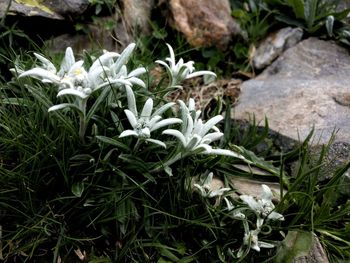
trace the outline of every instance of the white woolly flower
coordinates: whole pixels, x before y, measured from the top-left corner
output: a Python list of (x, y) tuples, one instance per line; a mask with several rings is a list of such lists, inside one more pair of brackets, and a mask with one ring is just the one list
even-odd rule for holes
[(215, 189), (217, 190), (212, 189), (213, 174), (211, 171), (206, 178), (205, 180), (201, 180), (200, 183), (201, 184), (194, 184), (194, 187), (197, 188), (203, 197), (207, 197), (211, 198), (214, 197), (221, 196), (226, 192), (232, 190), (229, 188), (225, 188)]
[(262, 187), (262, 198), (260, 199), (256, 199), (251, 196), (247, 195), (241, 195), (240, 198), (243, 202), (247, 204), (258, 216), (259, 217), (265, 218), (273, 220), (279, 220), (283, 221), (284, 219), (283, 215), (280, 214), (274, 211), (275, 207), (272, 201), (273, 194), (268, 186), (263, 184)]
[(174, 124), (182, 123), (182, 120), (177, 118), (170, 118), (162, 120), (161, 115), (176, 103), (168, 103), (164, 105), (154, 112), (153, 111), (153, 100), (150, 98), (146, 101), (142, 110), (140, 114), (137, 113), (136, 104), (135, 98), (132, 90), (129, 86), (125, 86), (126, 90), (128, 102), (129, 109), (124, 110), (129, 122), (133, 129), (134, 130), (126, 130), (121, 133), (119, 137), (134, 136), (159, 145), (165, 148), (167, 147), (162, 141), (150, 138), (152, 132), (166, 126)]
[[(244, 157), (232, 151), (224, 149), (216, 149), (212, 148), (209, 144), (220, 139), (223, 135), (215, 125), (220, 122), (223, 118), (220, 114), (210, 119), (205, 123), (199, 118), (201, 113), (200, 111), (195, 112), (194, 105), (194, 100), (190, 99), (188, 108), (183, 101), (179, 101), (181, 109), (182, 121), (182, 127), (181, 131), (173, 129), (167, 129), (162, 133), (176, 137), (181, 143), (184, 149), (184, 153), (194, 152), (204, 154), (224, 155), (229, 156), (240, 158), (244, 158)], [(214, 132), (209, 133), (210, 130), (214, 130)]]
[(253, 249), (259, 252), (260, 252), (260, 248), (273, 248), (274, 246), (275, 245), (266, 242), (260, 241), (258, 239), (258, 234), (260, 233), (260, 229), (257, 229), (253, 230), (249, 230), (247, 233), (246, 231), (243, 240), (243, 244), (248, 246)]
[(128, 73), (127, 69), (126, 64), (130, 58), (134, 49), (135, 49), (136, 45), (135, 43), (130, 43), (124, 50), (117, 58), (115, 62), (113, 57), (107, 58), (103, 62), (103, 66), (107, 68), (106, 75), (106, 84), (109, 84), (119, 86), (130, 85), (128, 86), (136, 85), (140, 86), (144, 88), (147, 86), (145, 84), (138, 76), (146, 73), (146, 69), (144, 67), (140, 67)]
[(41, 62), (42, 66), (40, 67), (36, 67), (27, 71), (22, 72), (19, 77), (29, 76), (40, 79), (43, 83), (53, 83), (58, 85), (58, 92), (57, 96), (68, 95), (72, 95), (80, 98), (81, 99), (85, 99), (90, 96), (91, 93), (99, 89), (104, 85), (102, 75), (106, 70), (100, 63), (100, 61), (118, 56), (118, 53), (112, 52), (107, 52), (95, 61), (88, 71), (84, 68), (82, 60), (76, 61), (72, 50), (69, 46), (65, 51), (65, 56), (63, 60), (59, 72), (56, 68), (48, 59), (38, 54), (34, 53), (37, 59)]
[(243, 213), (238, 210), (234, 210), (235, 207), (234, 206), (231, 201), (230, 201), (225, 197), (224, 196), (224, 200), (226, 204), (227, 210), (232, 213), (233, 218), (238, 219), (245, 219), (246, 217)]
[[(194, 62), (190, 61), (185, 63), (183, 59), (181, 57), (178, 62), (176, 62), (175, 57), (175, 55), (172, 47), (168, 44), (167, 45), (169, 50), (170, 56), (165, 59), (167, 62), (160, 60), (156, 60), (156, 64), (157, 63), (165, 67), (170, 78), (170, 87), (181, 87), (180, 84), (183, 80), (195, 77), (206, 75), (210, 75), (216, 78), (216, 74), (210, 71), (195, 71), (195, 67), (193, 66)], [(168, 62), (169, 64), (166, 63)]]

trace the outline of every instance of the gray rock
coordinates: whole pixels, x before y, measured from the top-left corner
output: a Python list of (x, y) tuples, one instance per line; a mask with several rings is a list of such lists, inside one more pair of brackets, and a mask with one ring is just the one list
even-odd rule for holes
[(287, 49), (291, 47), (296, 45), (301, 39), (303, 35), (303, 30), (300, 28), (295, 28), (287, 27), (281, 29), (274, 33), (269, 35), (266, 39), (263, 40), (257, 48), (253, 57), (253, 64), (254, 68), (258, 69), (262, 69), (269, 65), (279, 56)]
[[(39, 16), (52, 19), (56, 19), (63, 20), (67, 16), (81, 15), (87, 8), (89, 4), (89, 0), (64, 0), (66, 1), (58, 0), (46, 0), (42, 1), (34, 0), (29, 1), (27, 0), (12, 0), (7, 14), (10, 15), (35, 16)], [(8, 4), (8, 0), (2, 0), (0, 4), (0, 17), (3, 17), (6, 13)]]
[(63, 20), (63, 17), (57, 13), (52, 9), (43, 3), (36, 1), (30, 1), (32, 2), (26, 1), (29, 3), (25, 5), (25, 1), (21, 2), (17, 2), (14, 0), (11, 1), (11, 4), (8, 9), (8, 5), (9, 1), (8, 0), (4, 1), (2, 0), (0, 3), (0, 18), (4, 17), (6, 15), (12, 15), (33, 16), (39, 16), (47, 18), (54, 19)]
[[(108, 30), (105, 25), (112, 21), (114, 21), (114, 17), (100, 17), (102, 18), (95, 19), (95, 23), (87, 25), (84, 29), (84, 34), (63, 34), (49, 40), (46, 43), (50, 49), (53, 53), (64, 52), (67, 47), (72, 47), (75, 53), (80, 53), (84, 50), (104, 49), (110, 51), (118, 51), (118, 45), (115, 36), (114, 29)], [(120, 33), (125, 32), (120, 29), (119, 31)]]
[(293, 259), (293, 263), (329, 263), (329, 261), (326, 253), (318, 238), (315, 234), (313, 234), (312, 245), (309, 251), (308, 255), (297, 257)]
[(192, 45), (197, 47), (202, 46), (215, 46), (221, 49), (225, 49), (232, 38), (233, 35), (237, 34), (241, 34), (240, 28), (231, 15), (231, 10), (229, 0), (218, 0), (214, 1), (210, 0), (204, 0), (200, 1), (194, 0), (170, 0), (170, 4), (172, 15), (174, 20), (175, 28), (184, 34), (188, 42)]
[(151, 12), (154, 4), (154, 0), (122, 0), (123, 4), (123, 16), (126, 26), (135, 33), (149, 34), (151, 30), (149, 21), (151, 21)]
[(46, 5), (56, 12), (57, 13), (63, 16), (81, 15), (85, 12), (89, 5), (89, 0), (64, 0), (66, 1), (58, 0), (45, 0), (44, 3)]
[(289, 49), (261, 74), (254, 79), (244, 82), (241, 87), (242, 91), (239, 104), (233, 109), (235, 119), (249, 119), (249, 115), (254, 114), (257, 120), (262, 122), (266, 115), (268, 119), (270, 128), (284, 135), (296, 140), (304, 140), (314, 126), (315, 130), (314, 143), (327, 143), (334, 130), (339, 129), (336, 136), (336, 141), (350, 142), (350, 124), (349, 120), (350, 112), (350, 92), (349, 88), (350, 76), (350, 56), (347, 50), (331, 42), (322, 41), (315, 38), (310, 38), (301, 42), (294, 47)]

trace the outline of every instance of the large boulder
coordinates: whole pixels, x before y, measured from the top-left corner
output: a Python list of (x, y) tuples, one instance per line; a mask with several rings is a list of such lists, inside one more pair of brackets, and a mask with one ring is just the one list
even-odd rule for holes
[(225, 49), (230, 41), (233, 35), (240, 33), (239, 25), (236, 23), (231, 15), (231, 10), (229, 0), (215, 0), (217, 1), (205, 0), (200, 1), (194, 0), (170, 0), (170, 6), (176, 29), (183, 33), (190, 44), (197, 47), (200, 46), (215, 46), (221, 49)]
[(314, 126), (316, 143), (327, 143), (333, 131), (339, 129), (335, 140), (350, 143), (350, 123), (349, 119), (350, 113), (350, 92), (349, 88), (350, 78), (350, 58), (348, 50), (328, 41), (324, 41), (314, 38), (309, 38), (289, 49), (270, 66), (257, 77), (243, 83), (241, 87), (241, 96), (238, 105), (233, 109), (235, 118), (240, 119), (249, 119), (253, 113), (258, 121), (262, 121), (266, 116), (269, 121), (270, 128), (284, 135), (297, 140), (304, 140)]

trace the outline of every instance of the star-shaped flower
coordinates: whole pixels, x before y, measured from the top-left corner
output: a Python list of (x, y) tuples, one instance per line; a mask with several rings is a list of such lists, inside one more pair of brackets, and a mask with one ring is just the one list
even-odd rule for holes
[[(181, 109), (182, 114), (182, 127), (181, 131), (173, 129), (168, 129), (163, 131), (163, 135), (164, 134), (170, 135), (176, 137), (180, 141), (185, 153), (196, 152), (194, 153), (209, 154), (223, 155), (230, 156), (240, 158), (244, 158), (244, 157), (232, 151), (224, 149), (216, 149), (212, 148), (209, 144), (220, 139), (223, 135), (215, 125), (220, 122), (223, 118), (220, 114), (210, 119), (205, 123), (199, 118), (201, 113), (200, 111), (195, 111), (194, 106), (194, 100), (190, 98), (189, 104), (188, 108), (183, 101), (179, 101)], [(209, 133), (210, 130), (214, 130), (214, 132)]]
[(175, 55), (172, 47), (168, 44), (167, 45), (167, 46), (169, 50), (170, 56), (165, 59), (169, 64), (168, 64), (164, 61), (160, 60), (156, 60), (156, 64), (157, 63), (165, 67), (169, 76), (170, 80), (170, 84), (169, 86), (174, 88), (179, 87), (181, 87), (180, 83), (184, 80), (187, 79), (200, 76), (206, 75), (210, 75), (216, 78), (216, 74), (210, 71), (195, 71), (194, 63), (195, 62), (191, 61), (185, 63), (183, 59), (182, 58), (177, 62), (176, 63), (175, 56)]
[(214, 197), (221, 196), (226, 192), (232, 190), (229, 188), (225, 188), (213, 189), (212, 180), (213, 182), (213, 174), (211, 171), (206, 178), (204, 179), (206, 180), (200, 180), (199, 184), (194, 184), (194, 188), (195, 186), (199, 191), (203, 197), (207, 197), (211, 198)]
[(132, 90), (129, 86), (125, 86), (128, 100), (129, 109), (124, 110), (129, 122), (133, 129), (134, 130), (126, 130), (121, 133), (119, 137), (134, 136), (139, 138), (159, 145), (166, 148), (165, 143), (159, 140), (153, 139), (150, 138), (152, 132), (166, 126), (174, 124), (182, 123), (182, 119), (174, 118), (162, 119), (161, 115), (167, 110), (175, 104), (171, 102), (164, 105), (157, 110), (152, 114), (153, 110), (153, 99), (151, 98), (147, 99), (142, 110), (140, 114), (137, 113), (136, 104), (135, 98)]
[(272, 201), (273, 194), (268, 186), (263, 184), (262, 187), (262, 195), (261, 199), (256, 199), (251, 196), (247, 195), (241, 195), (240, 198), (243, 202), (247, 204), (258, 216), (259, 217), (265, 218), (273, 220), (284, 220), (284, 216), (274, 211), (275, 207)]

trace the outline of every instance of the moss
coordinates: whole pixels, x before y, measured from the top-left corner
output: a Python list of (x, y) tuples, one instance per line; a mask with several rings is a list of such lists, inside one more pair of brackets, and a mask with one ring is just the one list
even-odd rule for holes
[(43, 0), (15, 0), (17, 3), (25, 5), (31, 7), (35, 7), (43, 11), (44, 12), (48, 13), (52, 15), (55, 13), (46, 6), (42, 4)]

